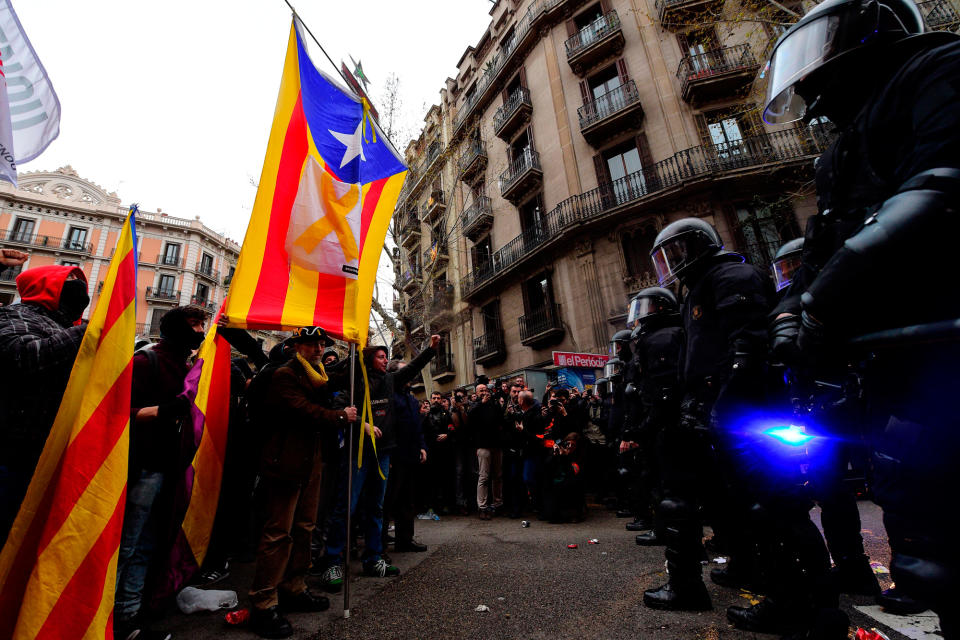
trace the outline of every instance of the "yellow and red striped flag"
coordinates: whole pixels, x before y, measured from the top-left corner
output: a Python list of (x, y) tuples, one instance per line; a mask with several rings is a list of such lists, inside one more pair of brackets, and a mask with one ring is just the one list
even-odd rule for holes
[(273, 122), (258, 191), (225, 311), (230, 326), (266, 329), (289, 329), (309, 325), (322, 326), (331, 334), (363, 345), (366, 340), (376, 273), (387, 230), (407, 169), (378, 127), (367, 102), (319, 71), (308, 57), (301, 31), (302, 25), (294, 18)]
[(136, 266), (135, 204), (128, 214), (97, 305), (86, 330), (57, 415), (16, 520), (0, 556), (0, 639), (111, 639), (117, 563), (125, 500), (127, 475), (132, 368), (135, 337)]
[(181, 522), (160, 584), (154, 597), (162, 598), (176, 593), (192, 579), (202, 564), (209, 545), (219, 498), (225, 456), (231, 397), (231, 345), (216, 331), (219, 313), (198, 352), (197, 359), (185, 380), (185, 395), (193, 398), (189, 427), (196, 451), (177, 488), (174, 505), (176, 516)]

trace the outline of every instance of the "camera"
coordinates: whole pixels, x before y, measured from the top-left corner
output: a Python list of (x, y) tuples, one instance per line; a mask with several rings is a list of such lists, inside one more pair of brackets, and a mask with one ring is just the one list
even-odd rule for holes
[(548, 403), (548, 406), (552, 408), (559, 406), (560, 404), (559, 400), (555, 398), (551, 398)]

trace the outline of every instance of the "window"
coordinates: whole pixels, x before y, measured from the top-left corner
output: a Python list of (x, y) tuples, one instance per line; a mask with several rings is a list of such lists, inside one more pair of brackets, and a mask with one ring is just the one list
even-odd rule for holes
[(481, 322), (484, 336), (487, 336), (488, 343), (492, 342), (494, 336), (498, 334), (500, 329), (499, 301), (495, 300), (481, 307)]
[(158, 293), (166, 297), (174, 297), (175, 293), (174, 286), (175, 288), (175, 276), (164, 274), (159, 277)]
[(643, 167), (640, 152), (635, 142), (632, 141), (604, 152), (603, 156), (611, 183), (612, 195), (618, 205), (634, 199), (646, 193), (646, 182), (642, 171)]
[(14, 265), (16, 266), (4, 267), (0, 267), (0, 282), (15, 282), (16, 278), (23, 270), (23, 265)]
[(512, 51), (515, 45), (515, 27), (512, 26), (506, 34), (501, 40), (501, 44), (500, 46), (501, 50), (505, 55), (509, 55)]
[(533, 228), (542, 227), (543, 219), (543, 208), (541, 195), (539, 194), (519, 207), (519, 213), (521, 229), (525, 231)]
[(65, 261), (61, 261), (61, 265), (66, 266), (77, 267), (81, 266), (79, 262), (71, 261), (63, 260)]
[(579, 42), (580, 46), (584, 47), (588, 46), (598, 39), (598, 34), (607, 26), (601, 6), (598, 2), (577, 15), (573, 20), (575, 29), (579, 35)]
[(702, 31), (678, 35), (682, 55), (690, 60), (688, 72), (694, 74), (718, 67), (714, 59), (716, 52), (721, 48), (713, 28)]
[(162, 264), (167, 265), (178, 266), (180, 262), (180, 253), (181, 245), (174, 243), (167, 243), (165, 249), (162, 259)]
[(526, 313), (530, 314), (545, 310), (553, 301), (552, 287), (549, 276), (545, 272), (523, 283), (523, 294), (525, 309)]
[(488, 235), (471, 248), (471, 261), (473, 266), (474, 274), (481, 274), (490, 271), (492, 262), (492, 244)]
[(744, 254), (750, 263), (762, 268), (769, 266), (776, 252), (783, 243), (800, 235), (800, 230), (790, 205), (785, 202), (772, 203), (754, 202), (735, 206), (735, 226)]
[(87, 228), (71, 227), (66, 241), (64, 245), (64, 248), (75, 250), (82, 250), (85, 245), (87, 234)]
[(592, 97), (595, 100), (604, 96), (618, 87), (622, 84), (620, 75), (615, 65), (612, 65), (592, 76), (589, 80), (588, 84)]
[(638, 281), (641, 286), (656, 286), (656, 278), (652, 266), (650, 255), (657, 233), (653, 226), (648, 225), (642, 228), (623, 233), (621, 237), (621, 243), (626, 269), (626, 275)]
[(523, 159), (530, 160), (529, 152), (532, 150), (532, 145), (528, 130), (526, 130), (511, 143), (510, 150), (510, 157), (513, 163), (517, 163), (518, 160)]
[(35, 221), (27, 218), (17, 218), (12, 235), (11, 240), (15, 242), (27, 243), (31, 242), (32, 237), (35, 226)]
[(735, 160), (747, 153), (746, 139), (762, 131), (757, 110), (748, 105), (731, 110), (727, 109), (705, 113), (697, 116), (697, 125), (704, 143), (713, 146), (720, 160)]
[(197, 304), (204, 305), (208, 301), (209, 295), (209, 287), (205, 284), (198, 284), (197, 287), (195, 299)]
[(201, 258), (200, 269), (201, 272), (207, 275), (211, 275), (213, 270), (213, 257), (207, 253), (203, 253)]

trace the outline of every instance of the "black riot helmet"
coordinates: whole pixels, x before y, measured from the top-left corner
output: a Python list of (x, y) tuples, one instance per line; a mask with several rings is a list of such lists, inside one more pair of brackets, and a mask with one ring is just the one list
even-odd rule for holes
[(633, 329), (639, 326), (646, 318), (678, 313), (679, 307), (676, 297), (671, 290), (661, 287), (649, 287), (639, 292), (631, 301), (628, 309), (627, 326)]
[(780, 124), (821, 115), (817, 106), (841, 97), (829, 94), (850, 91), (849, 83), (856, 68), (868, 69), (872, 61), (866, 57), (881, 53), (881, 48), (908, 36), (922, 33), (924, 29), (923, 19), (913, 0), (825, 0), (812, 9), (780, 38), (773, 50), (764, 72), (768, 80), (763, 118), (769, 124)]
[(788, 286), (792, 280), (793, 274), (802, 263), (802, 251), (804, 242), (804, 238), (797, 238), (789, 241), (780, 247), (775, 256), (771, 265), (771, 268), (777, 292)]
[(630, 352), (631, 330), (622, 330), (615, 333), (611, 339), (609, 354), (612, 358), (619, 358), (625, 362), (631, 358)]
[(604, 377), (614, 383), (619, 383), (622, 379), (625, 362), (618, 357), (612, 357), (606, 363), (604, 369)]
[(650, 254), (660, 285), (668, 285), (680, 278), (692, 267), (707, 258), (723, 253), (723, 243), (719, 234), (713, 226), (700, 218), (688, 217), (673, 222), (665, 227), (657, 236)]

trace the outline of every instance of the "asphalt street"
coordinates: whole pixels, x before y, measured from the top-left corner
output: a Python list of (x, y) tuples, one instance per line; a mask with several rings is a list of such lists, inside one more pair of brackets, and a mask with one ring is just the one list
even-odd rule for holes
[[(321, 614), (291, 614), (296, 638), (325, 639), (462, 638), (479, 639), (512, 638), (546, 639), (617, 638), (697, 639), (770, 638), (776, 637), (739, 631), (725, 621), (725, 607), (755, 601), (753, 595), (707, 583), (715, 608), (703, 613), (660, 612), (641, 605), (642, 591), (665, 581), (663, 549), (636, 547), (633, 534), (624, 530), (625, 521), (596, 506), (584, 523), (553, 525), (532, 519), (530, 528), (522, 528), (520, 521), (500, 517), (486, 523), (474, 517), (445, 517), (438, 521), (417, 521), (417, 539), (430, 546), (427, 553), (395, 553), (392, 560), (404, 571), (399, 578), (377, 579), (358, 576), (359, 564), (354, 566), (350, 618), (343, 619), (343, 594), (331, 596), (332, 609)], [(911, 617), (886, 616), (867, 598), (843, 598), (842, 605), (851, 618), (851, 629), (877, 627), (893, 640), (939, 638), (932, 613)], [(257, 638), (247, 628), (226, 626), (223, 612), (199, 613), (188, 616), (175, 611), (161, 625), (177, 638)], [(890, 560), (879, 509), (870, 502), (860, 502), (865, 541), (883, 587), (890, 586), (890, 576), (884, 571)], [(237, 590), (243, 607), (252, 572), (252, 564), (236, 564), (229, 578), (214, 588)], [(490, 610), (476, 611), (481, 604)]]

